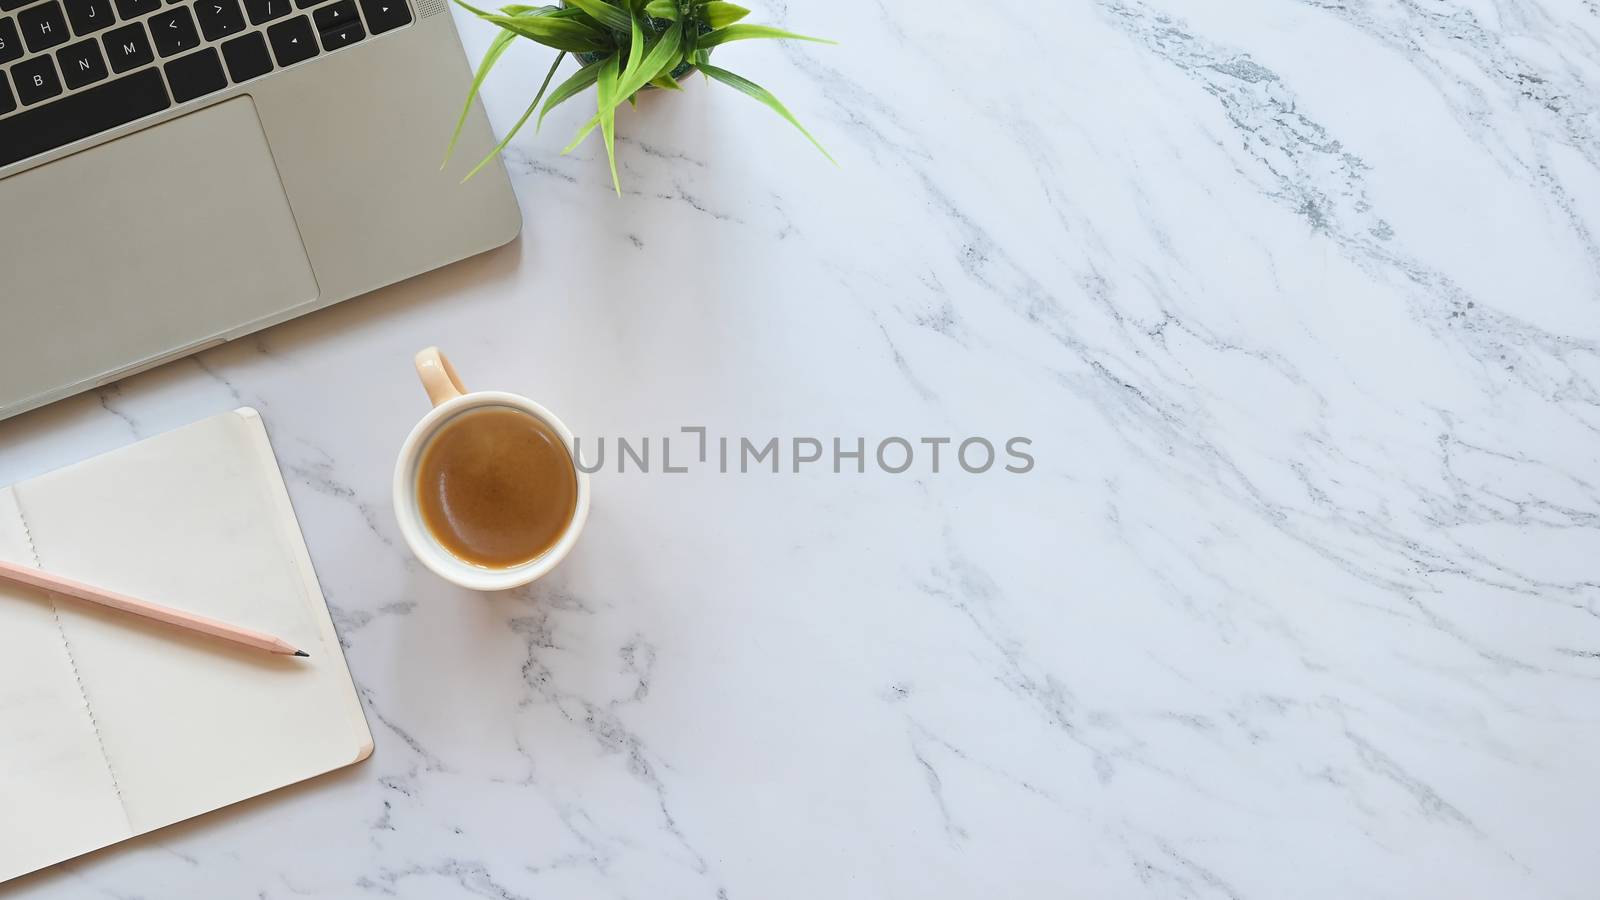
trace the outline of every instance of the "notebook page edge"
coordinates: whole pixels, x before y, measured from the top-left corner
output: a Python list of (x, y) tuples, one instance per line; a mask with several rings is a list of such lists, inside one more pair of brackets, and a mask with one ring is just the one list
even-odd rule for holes
[(347, 692), (356, 747), (354, 755), (346, 765), (354, 765), (367, 759), (373, 753), (374, 743), (364, 709), (323, 593), (279, 464), (262, 416), (254, 408), (246, 406), (232, 411), (246, 429), (262, 469), (264, 483), (279, 513), (279, 530), (304, 586), (304, 593), (321, 635), (324, 652), (336, 654), (343, 662), (343, 685)]

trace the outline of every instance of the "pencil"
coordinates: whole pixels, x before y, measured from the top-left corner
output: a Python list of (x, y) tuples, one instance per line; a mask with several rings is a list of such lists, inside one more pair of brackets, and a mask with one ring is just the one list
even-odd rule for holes
[(0, 560), (0, 581), (9, 581), (78, 599), (269, 653), (309, 658), (308, 653), (275, 636), (93, 586), (53, 573)]

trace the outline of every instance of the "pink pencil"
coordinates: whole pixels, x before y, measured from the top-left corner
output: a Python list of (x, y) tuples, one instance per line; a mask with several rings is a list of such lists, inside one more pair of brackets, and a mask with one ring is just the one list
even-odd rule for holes
[(45, 571), (0, 560), (0, 580), (13, 582), (68, 596), (270, 653), (309, 658), (308, 653), (293, 646), (278, 637), (96, 587)]

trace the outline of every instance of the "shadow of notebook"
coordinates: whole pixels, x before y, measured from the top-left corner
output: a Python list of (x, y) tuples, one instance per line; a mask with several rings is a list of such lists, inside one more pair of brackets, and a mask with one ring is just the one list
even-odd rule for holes
[(0, 881), (360, 761), (371, 753), (371, 736), (261, 420), (255, 411), (242, 408), (10, 487), (0, 487), (0, 557), (277, 635), (310, 652), (306, 660), (260, 653), (65, 597), (0, 582)]

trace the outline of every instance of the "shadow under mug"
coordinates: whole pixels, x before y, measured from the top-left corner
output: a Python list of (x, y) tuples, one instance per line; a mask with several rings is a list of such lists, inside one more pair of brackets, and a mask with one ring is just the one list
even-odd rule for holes
[(417, 469), (423, 450), (443, 426), (463, 413), (488, 407), (509, 408), (535, 417), (554, 430), (568, 450), (569, 462), (574, 446), (573, 435), (567, 426), (545, 408), (524, 396), (496, 391), (467, 392), (451, 363), (436, 347), (429, 347), (415, 356), (416, 369), (433, 407), (411, 431), (401, 448), (394, 475), (393, 502), (401, 533), (414, 555), (434, 573), (462, 587), (480, 591), (499, 591), (523, 586), (547, 574), (569, 554), (583, 529), (589, 512), (590, 495), (589, 476), (574, 464), (577, 490), (573, 517), (554, 547), (527, 563), (507, 568), (489, 568), (468, 563), (446, 550), (433, 536), (422, 519), (417, 496)]

